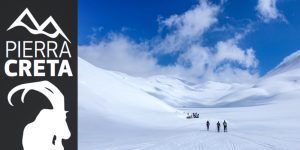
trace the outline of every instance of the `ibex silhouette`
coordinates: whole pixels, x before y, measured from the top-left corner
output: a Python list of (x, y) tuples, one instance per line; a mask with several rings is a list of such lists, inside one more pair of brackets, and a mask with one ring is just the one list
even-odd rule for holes
[(46, 96), (52, 105), (54, 109), (42, 109), (34, 121), (26, 125), (23, 132), (23, 137), (22, 142), (24, 150), (64, 150), (62, 143), (62, 139), (69, 139), (71, 136), (66, 120), (66, 115), (64, 97), (63, 95), (57, 87), (48, 81), (40, 81), (38, 82), (28, 83), (19, 85), (15, 87), (9, 92), (8, 97), (8, 101), (11, 106), (13, 106), (11, 99), (14, 94), (15, 93), (20, 90), (24, 90), (21, 97), (21, 100), (24, 104), (24, 99), (26, 95), (30, 90), (34, 90), (39, 92)]

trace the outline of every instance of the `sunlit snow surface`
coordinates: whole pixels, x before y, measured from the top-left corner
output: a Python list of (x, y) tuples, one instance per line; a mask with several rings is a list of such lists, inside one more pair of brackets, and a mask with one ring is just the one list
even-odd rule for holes
[[(277, 67), (266, 76), (261, 78), (257, 83), (249, 84), (231, 84), (208, 81), (201, 84), (193, 84), (174, 77), (160, 76), (155, 76), (147, 78), (132, 77), (122, 73), (110, 71), (95, 67), (79, 58), (79, 150), (199, 150), (230, 150), (234, 149), (241, 150), (264, 150), (272, 149), (293, 150), (300, 149), (300, 66), (297, 52), (287, 58)], [(225, 120), (228, 122), (228, 133), (216, 132), (216, 122)], [(186, 112), (200, 112), (200, 119), (185, 119)], [(206, 132), (205, 121), (210, 119), (211, 125), (211, 130)]]

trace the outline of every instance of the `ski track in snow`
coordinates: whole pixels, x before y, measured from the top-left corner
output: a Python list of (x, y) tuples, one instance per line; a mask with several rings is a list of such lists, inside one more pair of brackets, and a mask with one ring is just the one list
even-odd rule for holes
[(173, 135), (156, 141), (154, 140), (142, 143), (125, 145), (118, 146), (110, 148), (106, 148), (105, 150), (171, 150), (175, 148), (181, 150), (205, 150), (209, 149), (220, 150), (251, 150), (255, 149), (260, 150), (279, 150), (283, 149), (278, 142), (276, 146), (273, 138), (270, 142), (270, 137), (267, 136), (254, 138), (252, 134), (249, 138), (248, 134), (235, 133), (227, 132), (228, 133), (221, 132), (219, 133), (215, 131), (202, 131), (191, 131), (187, 133), (182, 133), (177, 135)]

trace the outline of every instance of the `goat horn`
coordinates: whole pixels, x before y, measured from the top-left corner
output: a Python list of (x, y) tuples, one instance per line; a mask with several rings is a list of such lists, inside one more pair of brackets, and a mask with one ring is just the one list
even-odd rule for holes
[(13, 88), (8, 94), (8, 103), (12, 106), (13, 106), (11, 98), (17, 92), (21, 90), (24, 90), (21, 97), (21, 100), (24, 104), (24, 100), (26, 95), (30, 90), (34, 90), (39, 92), (45, 95), (53, 106), (53, 109), (64, 109), (64, 97), (57, 87), (48, 81), (41, 81), (39, 82), (27, 83), (19, 85)]

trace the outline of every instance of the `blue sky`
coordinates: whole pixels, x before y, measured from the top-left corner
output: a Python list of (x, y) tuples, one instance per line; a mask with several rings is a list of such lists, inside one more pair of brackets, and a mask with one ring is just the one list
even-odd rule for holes
[[(258, 10), (258, 0), (227, 0), (223, 1), (217, 0), (207, 2), (210, 7), (218, 7), (217, 13), (214, 16), (217, 20), (201, 31), (201, 35), (196, 37), (190, 45), (181, 46), (180, 49), (170, 52), (157, 53), (149, 52), (150, 57), (160, 67), (166, 67), (178, 63), (179, 58), (185, 53), (185, 48), (190, 48), (192, 44), (198, 44), (200, 48), (208, 48), (212, 47), (209, 53), (214, 53), (215, 49), (220, 42), (233, 39), (238, 35), (243, 36), (232, 44), (243, 51), (252, 48), (255, 54), (258, 64), (257, 66), (245, 66), (250, 74), (255, 70), (256, 74), (261, 76), (281, 62), (283, 58), (289, 55), (300, 48), (300, 13), (299, 9), (300, 1), (294, 0), (266, 0), (276, 4), (276, 12), (266, 12)], [(166, 35), (173, 34), (179, 30), (178, 24), (174, 22), (169, 26), (164, 22), (173, 15), (182, 15), (188, 11), (200, 5), (198, 0), (154, 0), (150, 1), (132, 0), (79, 0), (79, 45), (89, 46), (92, 43), (102, 42), (112, 40), (108, 35), (112, 34), (122, 37), (131, 44), (140, 45), (146, 43), (153, 43), (159, 39), (164, 40)], [(158, 44), (149, 44), (145, 51), (156, 51), (151, 48)], [(244, 66), (237, 63), (231, 63), (231, 66)], [(110, 69), (110, 66), (100, 64), (101, 67)], [(83, 56), (85, 59), (89, 60), (89, 56)], [(266, 8), (265, 11), (275, 11)], [(97, 64), (96, 60), (90, 61)], [(114, 69), (126, 72), (126, 70), (122, 70)], [(80, 52), (81, 55), (86, 52)], [(238, 62), (241, 60), (233, 60)], [(201, 18), (198, 18), (201, 23)], [(105, 54), (105, 51), (100, 52)], [(225, 65), (223, 60), (222, 65)]]

